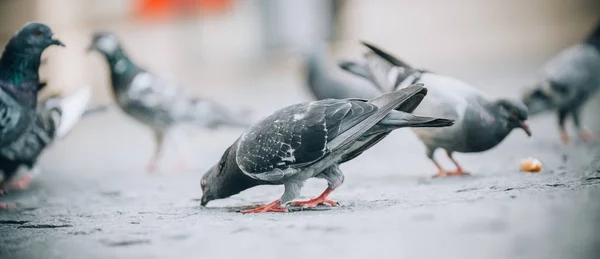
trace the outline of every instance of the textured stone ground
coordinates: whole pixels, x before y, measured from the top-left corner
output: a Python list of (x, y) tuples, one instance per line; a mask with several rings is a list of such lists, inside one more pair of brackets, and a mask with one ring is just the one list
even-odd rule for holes
[[(0, 258), (239, 258), (243, 256), (255, 258), (431, 258), (593, 258), (599, 254), (600, 190), (600, 146), (577, 142), (566, 147), (559, 144), (553, 114), (531, 119), (534, 137), (529, 140), (522, 131), (515, 131), (499, 146), (489, 152), (456, 156), (474, 176), (443, 179), (430, 179), (435, 170), (424, 155), (424, 148), (408, 130), (399, 131), (360, 157), (342, 166), (347, 182), (330, 196), (341, 203), (341, 207), (281, 214), (244, 215), (234, 212), (239, 206), (268, 202), (280, 196), (283, 187), (257, 187), (225, 200), (212, 202), (208, 208), (199, 208), (199, 179), (206, 169), (216, 162), (222, 152), (242, 131), (230, 129), (214, 132), (184, 128), (179, 130), (189, 162), (187, 171), (176, 170), (178, 160), (172, 145), (168, 149), (159, 174), (147, 175), (143, 169), (152, 149), (149, 132), (115, 111), (82, 122), (69, 138), (53, 147), (42, 159), (44, 170), (27, 191), (14, 192), (0, 199), (5, 202), (16, 202), (20, 208), (0, 212)], [(237, 90), (238, 95), (226, 100), (227, 88), (216, 90), (213, 96), (227, 104), (256, 107), (258, 117), (281, 106), (308, 99), (295, 74), (271, 75), (257, 79)], [(472, 73), (468, 79), (494, 95), (517, 96), (519, 77), (508, 79)], [(529, 156), (536, 157), (544, 163), (544, 170), (537, 175), (518, 172), (519, 160)], [(303, 190), (303, 197), (319, 194), (325, 186), (324, 182), (312, 179)], [(587, 124), (597, 125), (592, 111), (587, 113)], [(587, 110), (598, 110), (598, 103), (592, 103)], [(533, 67), (518, 72), (524, 74), (534, 72)]]

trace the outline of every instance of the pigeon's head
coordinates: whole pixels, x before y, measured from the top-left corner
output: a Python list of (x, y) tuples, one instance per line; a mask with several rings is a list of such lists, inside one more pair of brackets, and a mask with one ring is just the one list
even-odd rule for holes
[(507, 123), (508, 130), (511, 130), (515, 128), (520, 128), (524, 130), (528, 136), (533, 135), (529, 127), (526, 122), (528, 118), (528, 109), (526, 105), (522, 102), (517, 100), (506, 99), (502, 99), (496, 102), (501, 112), (501, 115), (506, 119)]
[(111, 56), (120, 49), (120, 43), (119, 39), (115, 34), (107, 32), (97, 32), (93, 34), (91, 44), (88, 48), (88, 52), (95, 50), (98, 51), (107, 56)]
[(25, 25), (12, 37), (7, 46), (10, 51), (20, 53), (26, 53), (34, 55), (40, 55), (47, 48), (52, 45), (65, 46), (62, 42), (60, 42), (52, 31), (47, 25), (41, 23), (31, 22)]
[(553, 109), (555, 105), (560, 97), (551, 87), (549, 83), (542, 83), (534, 87), (525, 91), (522, 96), (522, 100), (529, 110), (529, 114), (534, 115), (546, 111)]
[(236, 143), (225, 151), (219, 162), (207, 171), (203, 176), (200, 183), (202, 189), (203, 195), (201, 199), (201, 205), (206, 206), (209, 202), (213, 200), (226, 198), (239, 193), (242, 191), (260, 184), (261, 182), (253, 179), (245, 175), (238, 166), (236, 160)]

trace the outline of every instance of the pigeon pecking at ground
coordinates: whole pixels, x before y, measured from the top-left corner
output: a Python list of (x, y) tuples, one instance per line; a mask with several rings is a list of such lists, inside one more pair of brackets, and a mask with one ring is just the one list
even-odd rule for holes
[(542, 77), (534, 88), (527, 91), (523, 96), (523, 100), (528, 107), (532, 115), (540, 113), (544, 111), (557, 110), (559, 127), (562, 141), (566, 144), (570, 142), (570, 138), (565, 129), (565, 121), (567, 116), (571, 114), (575, 126), (578, 131), (580, 138), (585, 141), (592, 141), (594, 138), (592, 134), (581, 125), (580, 118), (580, 114), (583, 107), (586, 102), (600, 87), (600, 22), (589, 36), (582, 42), (563, 50), (545, 64), (542, 69)]
[(331, 98), (340, 99), (357, 97), (371, 99), (380, 96), (381, 92), (373, 88), (370, 81), (349, 74), (335, 66), (330, 66), (327, 57), (327, 49), (325, 44), (314, 47), (304, 55), (304, 61), (306, 82), (314, 97), (318, 100)]
[(4, 146), (10, 143), (19, 137), (29, 126), (35, 118), (38, 90), (44, 85), (40, 83), (38, 71), (40, 64), (40, 58), (44, 50), (52, 45), (65, 46), (55, 36), (50, 28), (46, 25), (32, 22), (24, 25), (9, 41), (4, 50), (0, 59), (0, 146)]
[[(86, 107), (91, 97), (91, 87), (85, 87), (69, 95), (63, 97), (59, 96), (53, 96), (41, 101), (37, 109), (36, 117), (28, 129), (17, 139), (9, 145), (0, 148), (0, 171), (2, 174), (2, 179), (0, 182), (0, 190), (10, 190), (26, 188), (30, 181), (32, 175), (37, 174), (38, 169), (36, 163), (42, 152), (48, 148), (55, 140), (64, 138), (72, 129), (82, 116), (98, 112), (99, 109), (91, 109), (86, 111)], [(14, 182), (10, 182), (19, 174), (25, 174), (22, 178)]]
[(292, 202), (293, 206), (313, 207), (322, 204), (336, 205), (336, 203), (327, 199), (328, 195), (343, 182), (344, 177), (338, 165), (356, 157), (388, 135), (393, 130), (404, 127), (443, 127), (453, 125), (451, 120), (415, 116), (409, 113), (418, 105), (428, 92), (422, 85), (414, 85), (370, 100), (354, 99), (332, 99), (296, 104), (279, 110), (253, 125), (244, 133), (226, 150), (218, 164), (212, 167), (201, 179), (203, 194), (200, 205), (204, 206), (211, 200), (225, 198), (257, 185), (274, 184), (284, 184), (285, 191), (280, 199), (255, 209), (241, 211), (243, 213), (286, 212), (288, 208), (282, 207), (297, 198), (305, 181), (313, 177), (326, 179), (329, 187), (317, 198), (302, 202)]
[[(418, 83), (426, 84), (429, 91), (427, 98), (416, 108), (415, 113), (425, 116), (440, 117), (456, 120), (452, 127), (438, 128), (417, 128), (411, 129), (426, 146), (426, 154), (433, 162), (439, 171), (434, 177), (460, 175), (467, 174), (453, 157), (453, 152), (461, 152), (465, 153), (486, 151), (496, 146), (515, 128), (521, 128), (531, 137), (531, 132), (526, 122), (528, 115), (528, 109), (523, 103), (517, 100), (505, 99), (492, 100), (484, 94), (465, 82), (453, 78), (428, 71), (414, 68), (376, 47), (370, 44), (364, 43), (372, 52), (365, 55), (366, 61), (362, 63), (353, 63), (345, 62), (339, 65), (350, 72), (362, 77), (372, 78), (375, 85), (386, 81), (400, 89), (407, 85)], [(453, 172), (448, 172), (442, 168), (434, 158), (434, 152), (439, 148), (444, 149), (447, 155), (455, 165), (457, 169)]]
[(130, 60), (123, 49), (117, 36), (111, 33), (102, 32), (94, 34), (89, 50), (96, 50), (103, 54), (109, 64), (112, 88), (117, 104), (124, 112), (140, 122), (152, 128), (156, 143), (156, 148), (153, 156), (148, 165), (147, 169), (151, 172), (155, 170), (163, 145), (164, 138), (169, 128), (179, 123), (190, 123), (212, 128), (224, 125), (246, 127), (250, 124), (245, 117), (233, 113), (213, 102), (194, 98), (185, 94), (177, 84), (147, 71)]

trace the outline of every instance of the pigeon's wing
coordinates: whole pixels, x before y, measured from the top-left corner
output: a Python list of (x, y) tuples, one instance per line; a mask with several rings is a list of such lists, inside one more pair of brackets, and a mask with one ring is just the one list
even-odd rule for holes
[(29, 104), (25, 105), (16, 99), (35, 100), (35, 97), (27, 96), (35, 93), (23, 93), (15, 90), (18, 86), (4, 81), (0, 81), (0, 146), (6, 145), (18, 137), (32, 122), (35, 116), (35, 109), (32, 108), (33, 104)]
[(190, 109), (192, 101), (175, 83), (148, 72), (142, 72), (134, 77), (125, 95), (118, 96), (119, 102), (126, 112), (144, 122), (155, 125), (168, 125), (182, 119)]
[(56, 137), (60, 125), (61, 117), (61, 111), (59, 106), (51, 105), (46, 105), (50, 102), (54, 102), (54, 99), (50, 99), (43, 102), (38, 109), (38, 111), (34, 121), (17, 139), (8, 145), (0, 149), (0, 155), (3, 159), (25, 163), (32, 165), (41, 153)]
[(302, 168), (318, 161), (332, 151), (328, 144), (342, 133), (356, 125), (377, 111), (377, 106), (361, 101), (327, 99), (327, 100), (298, 104), (284, 108), (267, 117), (248, 129), (241, 137), (237, 149), (236, 160), (243, 172), (254, 178), (266, 180), (271, 179), (281, 179), (284, 171), (290, 172), (289, 168)]

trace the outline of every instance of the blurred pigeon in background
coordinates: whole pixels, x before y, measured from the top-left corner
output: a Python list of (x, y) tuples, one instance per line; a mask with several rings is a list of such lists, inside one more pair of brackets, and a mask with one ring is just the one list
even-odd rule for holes
[(96, 50), (104, 55), (110, 68), (110, 73), (113, 92), (117, 103), (124, 112), (140, 122), (152, 128), (156, 143), (156, 149), (147, 167), (148, 171), (153, 172), (156, 168), (158, 159), (162, 149), (164, 138), (169, 128), (179, 123), (191, 123), (209, 128), (213, 128), (223, 125), (246, 127), (250, 124), (245, 117), (233, 113), (213, 102), (194, 98), (184, 93), (182, 89), (176, 84), (149, 72), (139, 67), (129, 59), (122, 48), (118, 37), (111, 33), (95, 33), (89, 50)]
[(565, 128), (565, 121), (567, 116), (571, 114), (575, 126), (581, 139), (585, 141), (592, 141), (594, 138), (591, 132), (582, 127), (580, 120), (580, 114), (583, 107), (586, 102), (600, 87), (600, 22), (588, 37), (582, 42), (563, 50), (544, 65), (542, 69), (542, 77), (534, 88), (527, 91), (523, 96), (523, 100), (528, 107), (532, 115), (540, 113), (544, 111), (557, 110), (558, 116), (558, 122), (561, 134), (562, 141), (566, 144), (570, 142), (570, 138)]
[[(415, 113), (426, 116), (446, 118), (455, 120), (454, 126), (441, 128), (414, 128), (413, 130), (418, 137), (426, 145), (426, 154), (433, 162), (440, 171), (433, 177), (467, 174), (453, 158), (453, 152), (461, 152), (465, 153), (486, 151), (496, 146), (515, 128), (521, 128), (531, 137), (531, 132), (526, 123), (528, 116), (528, 109), (523, 103), (517, 100), (505, 99), (492, 100), (483, 93), (465, 82), (425, 70), (416, 69), (372, 45), (364, 43), (372, 52), (366, 55), (366, 61), (362, 63), (342, 63), (341, 67), (362, 77), (372, 78), (375, 85), (384, 83), (396, 85), (396, 89), (402, 89), (408, 85), (416, 83), (424, 83), (429, 91), (427, 98), (416, 108)], [(439, 148), (443, 149), (458, 169), (454, 172), (448, 172), (442, 168), (434, 158), (434, 151)]]
[(44, 50), (51, 45), (55, 45), (64, 46), (55, 36), (50, 28), (46, 25), (39, 23), (27, 23), (10, 39), (0, 59), (0, 146), (4, 146), (10, 143), (19, 137), (30, 125), (35, 117), (37, 101), (37, 95), (39, 88), (44, 85), (40, 83), (38, 71), (40, 64), (40, 58)]
[(336, 66), (330, 66), (327, 57), (327, 46), (323, 44), (319, 46), (311, 48), (305, 56), (304, 62), (305, 68), (306, 82), (314, 97), (318, 100), (332, 98), (339, 99), (360, 97), (361, 98), (371, 99), (379, 96), (383, 93), (373, 88), (371, 82), (346, 73)]
[(296, 104), (279, 110), (250, 127), (235, 143), (226, 150), (219, 163), (211, 168), (203, 177), (201, 183), (203, 194), (201, 205), (205, 206), (211, 200), (225, 198), (257, 185), (268, 184), (283, 184), (285, 188), (284, 194), (280, 199), (258, 208), (243, 211), (241, 213), (286, 212), (287, 208), (282, 207), (298, 197), (305, 181), (313, 177), (325, 179), (328, 183), (327, 189), (317, 198), (301, 202), (292, 202), (292, 206), (314, 207), (321, 203), (336, 206), (336, 203), (327, 199), (328, 194), (342, 184), (344, 177), (338, 165), (356, 157), (388, 135), (393, 130), (404, 127), (443, 127), (453, 125), (451, 120), (415, 116), (405, 111), (412, 111), (426, 95), (427, 91), (422, 85), (414, 85), (370, 100), (352, 99), (332, 99)]
[[(67, 96), (52, 96), (40, 102), (38, 107), (35, 119), (28, 129), (17, 139), (9, 145), (0, 148), (0, 170), (2, 178), (0, 182), (0, 190), (21, 189), (26, 188), (30, 181), (32, 175), (37, 174), (38, 169), (36, 163), (42, 152), (48, 148), (55, 140), (64, 138), (72, 129), (86, 111), (85, 115), (98, 112), (99, 108), (87, 111), (85, 109), (91, 97), (91, 87), (85, 87)], [(19, 174), (23, 174), (22, 178), (14, 182), (10, 182)]]

